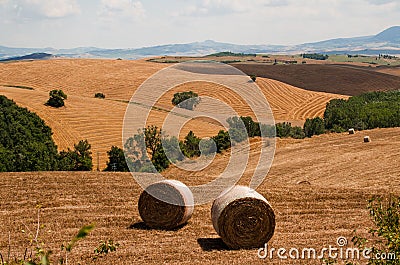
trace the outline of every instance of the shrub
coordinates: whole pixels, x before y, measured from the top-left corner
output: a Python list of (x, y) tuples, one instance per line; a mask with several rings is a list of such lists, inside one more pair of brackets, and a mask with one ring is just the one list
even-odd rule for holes
[(67, 98), (67, 95), (61, 90), (53, 90), (49, 92), (49, 99), (46, 103), (47, 106), (49, 106), (57, 108), (62, 107), (65, 105), (64, 100), (68, 99)]
[(313, 119), (307, 119), (304, 125), (304, 132), (306, 137), (311, 137), (314, 135), (319, 135), (325, 133), (325, 124), (323, 119), (319, 117), (317, 117)]
[(102, 93), (96, 93), (95, 96), (95, 98), (104, 99), (105, 97), (106, 96)]
[[(389, 198), (385, 199), (381, 197), (374, 197), (368, 201), (368, 208), (374, 224), (374, 228), (368, 230), (372, 239), (363, 238), (365, 237), (354, 236), (352, 240), (356, 247), (360, 248), (360, 249), (368, 247), (372, 250), (370, 254), (371, 257), (377, 257), (378, 254), (381, 258), (384, 253), (387, 258), (389, 258), (388, 253), (396, 255), (392, 259), (377, 259), (373, 258), (369, 259), (368, 264), (400, 264), (400, 197), (396, 196), (390, 196)], [(376, 244), (371, 246), (371, 242)]]
[(255, 82), (257, 78), (257, 76), (255, 75), (251, 75), (250, 77), (253, 82)]
[(188, 109), (189, 110), (193, 110), (196, 105), (200, 102), (200, 97), (199, 99), (198, 94), (193, 92), (194, 91), (188, 91), (190, 92), (185, 92), (175, 93), (172, 100), (172, 104), (175, 106), (177, 106), (180, 108)]
[(293, 127), (292, 127), (291, 123), (283, 122), (285, 123), (277, 123), (276, 126), (276, 136), (282, 138), (286, 138), (291, 137), (297, 139), (301, 139), (305, 138), (305, 134), (302, 128), (297, 126)]

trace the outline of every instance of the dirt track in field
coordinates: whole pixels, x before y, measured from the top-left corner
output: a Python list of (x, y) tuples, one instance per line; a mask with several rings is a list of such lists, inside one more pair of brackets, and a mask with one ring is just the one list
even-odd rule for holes
[[(40, 172), (36, 173), (0, 173), (0, 252), (5, 256), (7, 252), (9, 231), (11, 240), (11, 257), (21, 257), (28, 243), (26, 234), (21, 233), (22, 229), (34, 232), (36, 225), (36, 204), (42, 204), (41, 223), (43, 227), (39, 235), (49, 249), (54, 249), (53, 258), (58, 257), (58, 246), (70, 239), (81, 226), (95, 222), (96, 228), (89, 237), (80, 242), (69, 256), (71, 264), (92, 264), (91, 257), (100, 240), (112, 239), (121, 244), (117, 252), (100, 259), (95, 264), (266, 264), (321, 264), (314, 261), (283, 262), (278, 259), (259, 261), (256, 250), (229, 251), (225, 249), (212, 227), (210, 216), (210, 203), (195, 208), (194, 216), (187, 225), (177, 231), (164, 231), (146, 230), (141, 223), (136, 206), (141, 190), (130, 174), (110, 173), (53, 173)], [(400, 154), (400, 128), (358, 132), (354, 135), (340, 134), (328, 134), (304, 140), (280, 139), (273, 166), (265, 181), (257, 190), (271, 202), (277, 216), (277, 225), (275, 235), (269, 243), (271, 247), (298, 248), (312, 247), (319, 250), (330, 245), (336, 246), (336, 239), (340, 236), (351, 238), (356, 228), (362, 235), (371, 224), (366, 208), (366, 200), (376, 194), (400, 193), (400, 171), (398, 167)], [(216, 177), (219, 173), (213, 170), (203, 175), (190, 174), (182, 175), (173, 169), (166, 172), (168, 178), (179, 178), (189, 185), (199, 181), (206, 182)], [(251, 159), (245, 175), (251, 174), (255, 162)], [(362, 142), (364, 134), (373, 138), (371, 143), (366, 144)], [(220, 164), (227, 159), (226, 153), (215, 160)], [(257, 157), (257, 142), (249, 158)], [(304, 184), (298, 185), (298, 181), (308, 181), (310, 185)]]

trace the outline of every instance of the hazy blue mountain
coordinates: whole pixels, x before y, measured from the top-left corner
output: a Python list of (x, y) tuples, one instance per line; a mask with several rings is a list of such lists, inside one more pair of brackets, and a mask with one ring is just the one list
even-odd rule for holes
[(72, 49), (34, 48), (12, 48), (0, 46), (0, 59), (4, 59), (12, 57), (16, 57), (34, 53), (48, 53), (57, 56), (76, 58), (112, 58), (135, 59), (143, 57), (154, 56), (174, 55), (179, 56), (195, 56), (204, 55), (226, 51), (248, 53), (268, 53), (273, 54), (280, 53), (289, 54), (309, 52), (327, 53), (362, 54), (374, 55), (381, 54), (389, 54), (400, 55), (400, 26), (394, 26), (383, 31), (376, 35), (350, 38), (340, 38), (317, 42), (290, 46), (276, 45), (238, 45), (234, 44), (217, 42), (210, 40), (185, 44), (173, 44), (139, 48), (137, 49), (104, 49), (93, 47), (81, 47)]
[(33, 53), (31, 54), (22, 56), (14, 57), (9, 58), (0, 60), (0, 62), (10, 61), (23, 60), (42, 60), (49, 59), (53, 57), (51, 54), (45, 53)]

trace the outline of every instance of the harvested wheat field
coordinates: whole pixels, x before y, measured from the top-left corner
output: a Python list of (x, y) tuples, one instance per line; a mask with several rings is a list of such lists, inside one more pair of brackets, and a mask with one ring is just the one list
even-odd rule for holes
[(392, 75), (396, 76), (400, 76), (400, 67), (398, 66), (396, 67), (382, 67), (376, 68), (378, 72)]
[[(41, 204), (40, 220), (41, 228), (39, 236), (46, 244), (46, 248), (54, 250), (52, 257), (58, 258), (60, 244), (68, 241), (84, 225), (95, 223), (97, 227), (89, 236), (78, 243), (69, 256), (70, 264), (91, 264), (94, 250), (101, 240), (112, 239), (120, 244), (117, 251), (97, 260), (95, 264), (263, 264), (322, 264), (313, 260), (281, 261), (276, 257), (272, 260), (258, 260), (257, 250), (227, 250), (213, 229), (210, 215), (211, 203), (196, 207), (189, 224), (175, 231), (148, 230), (141, 222), (137, 208), (139, 196), (142, 191), (130, 174), (118, 173), (39, 172), (35, 173), (0, 173), (0, 208), (1, 212), (0, 227), (0, 251), (6, 258), (10, 241), (11, 246), (11, 257), (22, 257), (29, 240), (27, 233), (36, 231), (37, 217), (36, 205)], [(340, 235), (351, 239), (354, 228), (364, 235), (367, 227), (371, 226), (366, 208), (366, 200), (376, 194), (386, 195), (390, 192), (399, 194), (400, 186), (399, 174), (400, 140), (400, 128), (358, 132), (354, 135), (340, 134), (328, 134), (304, 140), (280, 140), (272, 169), (264, 182), (257, 190), (271, 203), (276, 215), (276, 227), (275, 234), (269, 243), (271, 247), (298, 248), (312, 247), (319, 250), (330, 245), (336, 246), (336, 240)], [(216, 177), (212, 173), (198, 176), (194, 173), (181, 176), (181, 180), (188, 185), (195, 184), (199, 178), (206, 182)], [(363, 136), (367, 134), (373, 139), (372, 143), (363, 144)], [(174, 169), (166, 172), (169, 178), (176, 178)], [(217, 163), (227, 159), (222, 155), (216, 159)], [(250, 157), (258, 156), (255, 150)], [(306, 180), (308, 184), (296, 184)], [(251, 172), (251, 164), (246, 172)]]
[[(167, 65), (140, 61), (58, 59), (43, 61), (17, 62), (0, 64), (0, 94), (4, 95), (13, 100), (18, 104), (38, 114), (53, 129), (53, 138), (61, 151), (71, 147), (80, 140), (87, 139), (92, 146), (94, 161), (94, 168), (104, 169), (107, 161), (107, 152), (113, 145), (122, 146), (122, 131), (123, 119), (128, 102), (135, 91), (146, 79)], [(327, 102), (333, 98), (342, 98), (346, 96), (308, 91), (266, 78), (259, 78), (257, 83), (270, 103), (276, 122), (288, 121), (301, 126), (306, 118), (312, 118), (323, 114)], [(190, 82), (177, 87), (164, 95), (158, 102), (153, 109), (149, 106), (143, 106), (137, 110), (150, 114), (147, 124), (161, 126), (168, 113), (173, 107), (171, 100), (174, 93), (190, 90), (197, 92), (201, 96), (208, 96), (216, 98), (228, 104), (242, 116), (253, 115), (247, 104), (237, 95), (229, 89), (221, 85), (204, 82)], [(222, 125), (211, 120), (202, 118), (198, 118), (187, 123), (179, 135), (182, 139), (191, 129), (200, 137), (215, 136), (219, 130), (223, 129)], [(48, 98), (48, 92), (53, 89), (62, 89), (68, 96), (65, 107), (58, 109), (51, 108), (44, 105)], [(221, 109), (200, 103), (198, 107), (199, 111), (218, 113)], [(106, 96), (105, 100), (93, 98), (96, 92), (103, 92)], [(185, 119), (177, 115), (176, 121)], [(99, 156), (99, 166), (96, 160)]]

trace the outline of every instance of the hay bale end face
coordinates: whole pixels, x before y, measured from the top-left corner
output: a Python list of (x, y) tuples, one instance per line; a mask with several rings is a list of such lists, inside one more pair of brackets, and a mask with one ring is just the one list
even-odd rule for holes
[(371, 138), (369, 136), (365, 136), (364, 139), (364, 143), (370, 143), (371, 142)]
[(350, 135), (354, 135), (355, 134), (355, 130), (353, 129), (349, 129), (349, 131), (348, 131)]
[(249, 249), (263, 247), (273, 236), (275, 228), (275, 215), (273, 209), (265, 198), (255, 191), (247, 187), (241, 186), (237, 186), (223, 193), (214, 201), (211, 212), (213, 225), (216, 231), (228, 247), (232, 249)]
[(189, 188), (184, 184), (175, 180), (163, 180), (165, 181), (158, 182), (147, 187), (140, 196), (138, 204), (139, 213), (144, 223), (150, 228), (170, 230), (174, 229), (188, 222), (192, 215), (194, 207), (194, 200), (193, 195)]

